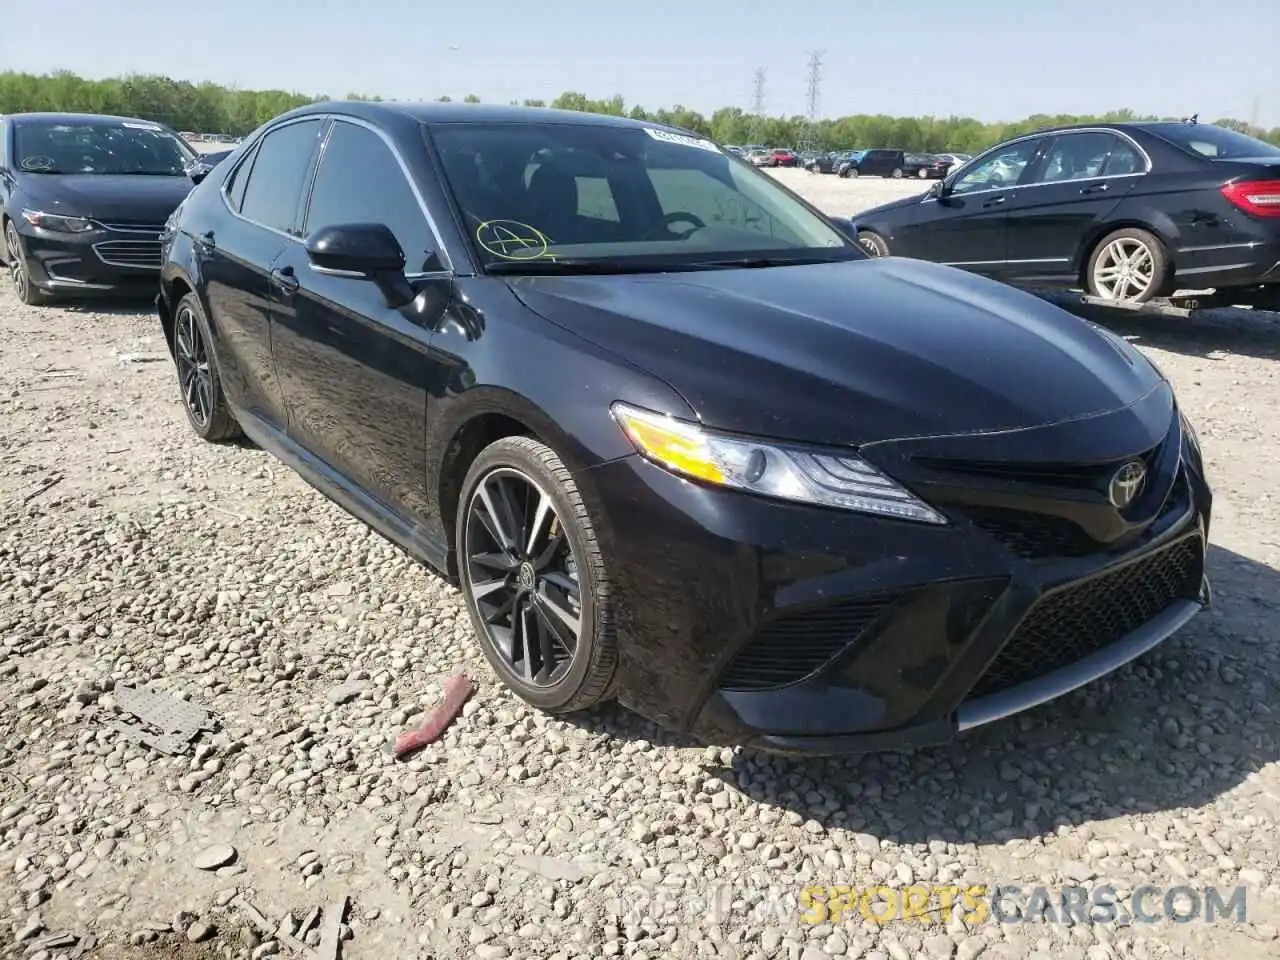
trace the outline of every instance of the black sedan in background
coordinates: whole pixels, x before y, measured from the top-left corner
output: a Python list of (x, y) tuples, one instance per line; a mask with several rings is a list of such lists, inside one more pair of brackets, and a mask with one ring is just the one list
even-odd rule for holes
[(1195, 437), (1161, 373), (1124, 341), (1033, 296), (956, 269), (910, 260), (868, 258), (849, 231), (709, 141), (664, 126), (573, 112), (468, 105), (359, 103), (312, 104), (270, 122), (190, 193), (165, 236), (159, 315), (190, 427), (209, 442), (246, 434), (350, 512), (460, 585), (482, 648), (498, 677), (531, 704), (561, 714), (614, 697), (660, 723), (714, 741), (785, 751), (834, 752), (933, 742), (1046, 701), (1112, 670), (1163, 640), (1209, 602), (1203, 570), (1211, 502)]
[(1048, 130), (1002, 143), (969, 162), (927, 192), (862, 212), (855, 220), (863, 245), (877, 257), (892, 254), (941, 262), (1014, 283), (1085, 288), (1092, 296), (1140, 303), (1179, 289), (1238, 288), (1246, 299), (1275, 303), (1280, 286), (1280, 148), (1225, 128), (1191, 122), (1152, 122), (1076, 126)]
[(197, 156), (177, 133), (162, 125), (138, 119), (92, 115), (50, 113), (9, 115), (0, 120), (0, 229), (4, 234), (3, 254), (17, 295), (25, 303), (38, 304), (54, 296), (151, 293), (158, 280), (161, 226), (193, 186), (188, 171)]

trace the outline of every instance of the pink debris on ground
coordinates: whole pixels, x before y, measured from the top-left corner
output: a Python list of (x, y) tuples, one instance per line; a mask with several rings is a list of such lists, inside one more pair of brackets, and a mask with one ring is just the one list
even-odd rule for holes
[(474, 683), (464, 674), (458, 674), (445, 681), (443, 700), (429, 711), (423, 724), (418, 728), (402, 734), (396, 738), (393, 747), (394, 755), (399, 758), (437, 740), (458, 715), (466, 701), (474, 690)]

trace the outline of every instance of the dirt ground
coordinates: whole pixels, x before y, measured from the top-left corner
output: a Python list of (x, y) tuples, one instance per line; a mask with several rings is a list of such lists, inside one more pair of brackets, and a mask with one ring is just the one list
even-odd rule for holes
[[(275, 922), (350, 896), (345, 958), (550, 957), (914, 958), (1278, 958), (1280, 953), (1280, 470), (1280, 316), (1227, 311), (1177, 321), (1136, 319), (1115, 325), (1168, 374), (1199, 433), (1216, 494), (1210, 565), (1217, 606), (1140, 662), (1061, 701), (932, 751), (819, 761), (783, 761), (683, 742), (613, 707), (571, 722), (546, 719), (504, 693), (483, 664), (456, 593), (321, 497), (270, 456), (250, 445), (205, 446), (188, 431), (157, 323), (145, 307), (22, 307), (4, 283), (0, 298), (0, 956), (64, 957), (39, 945), (52, 934), (94, 932), (89, 958), (291, 956), (281, 939), (251, 932), (233, 898), (244, 898)], [(1091, 888), (1110, 883), (1123, 895), (1151, 883), (1154, 912), (1170, 887), (1246, 889), (1246, 919), (1097, 923), (943, 919), (873, 922), (852, 911), (838, 922), (805, 923), (802, 887), (930, 884)], [(211, 709), (221, 723), (188, 756), (169, 758), (131, 744), (103, 721), (122, 683), (181, 694)], [(463, 668), (480, 689), (445, 739), (404, 764), (383, 749), (437, 697), (443, 678)], [(850, 214), (906, 189), (902, 184), (780, 172), (831, 213)], [(225, 842), (236, 858), (214, 871), (196, 866), (202, 851)]]

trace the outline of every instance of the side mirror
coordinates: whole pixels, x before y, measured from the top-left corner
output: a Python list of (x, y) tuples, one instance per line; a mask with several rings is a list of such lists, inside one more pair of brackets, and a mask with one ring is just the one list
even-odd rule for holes
[(378, 223), (353, 223), (321, 227), (306, 238), (305, 246), (310, 262), (317, 270), (360, 279), (371, 279), (377, 284), (390, 308), (399, 308), (413, 301), (416, 294), (404, 274), (406, 260), (404, 252), (395, 236), (386, 225)]
[(840, 216), (833, 216), (829, 218), (837, 230), (838, 230), (849, 239), (855, 242), (857, 241), (857, 233), (853, 218)]
[(934, 198), (941, 198), (946, 196), (949, 191), (947, 185), (947, 181), (944, 179), (933, 182), (928, 191), (927, 196)]
[(383, 224), (357, 223), (322, 227), (311, 234), (305, 241), (308, 257), (313, 265), (322, 269), (369, 275), (391, 271), (403, 272), (406, 261), (404, 253), (391, 230)]

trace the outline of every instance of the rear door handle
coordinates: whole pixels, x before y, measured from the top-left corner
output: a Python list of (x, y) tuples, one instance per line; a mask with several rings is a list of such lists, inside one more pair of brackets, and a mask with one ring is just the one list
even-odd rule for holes
[(299, 281), (292, 266), (286, 266), (272, 270), (270, 276), (272, 284), (285, 296), (292, 297), (297, 291), (299, 287)]
[(1109, 184), (1101, 184), (1082, 188), (1079, 192), (1083, 195), (1106, 192), (1109, 188)]
[(1007, 201), (1007, 195), (1002, 195), (987, 201), (982, 204), (982, 208), (987, 208), (1000, 205)]

